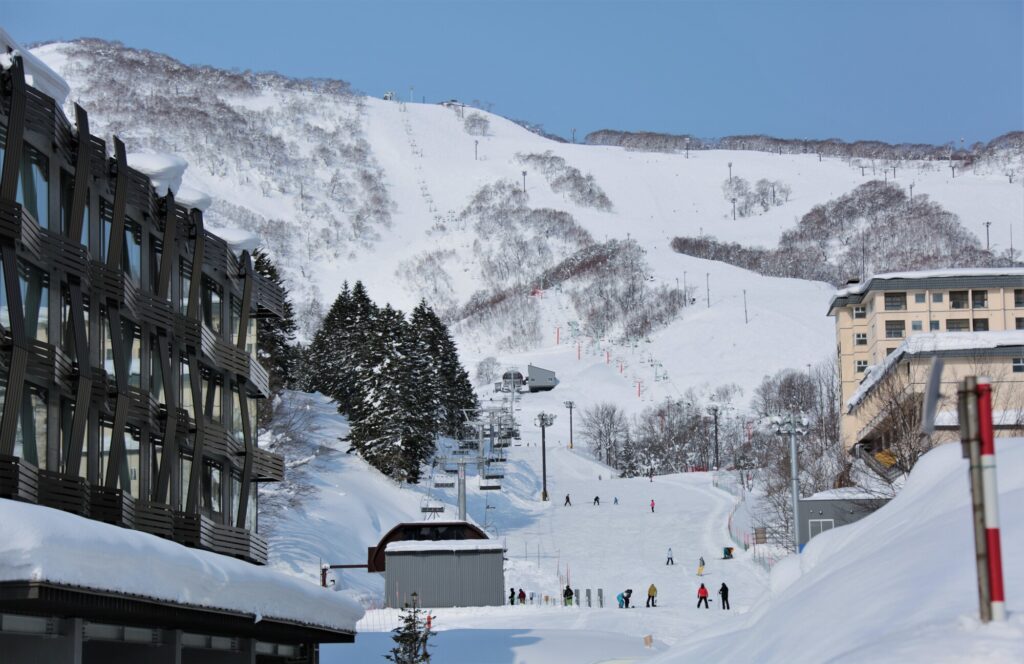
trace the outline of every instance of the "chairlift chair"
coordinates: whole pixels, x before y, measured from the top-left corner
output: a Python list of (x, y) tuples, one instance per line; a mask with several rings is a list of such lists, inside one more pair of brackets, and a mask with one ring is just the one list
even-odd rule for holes
[(443, 476), (438, 478), (433, 481), (433, 487), (438, 488), (452, 488), (455, 486), (455, 482), (452, 478)]
[(503, 470), (487, 468), (484, 472), (483, 477), (489, 480), (499, 479), (499, 480), (504, 478), (505, 474)]
[(498, 482), (481, 482), (478, 488), (482, 491), (495, 490), (501, 490), (501, 484)]
[(429, 496), (425, 496), (421, 502), (421, 513), (429, 515), (435, 515), (444, 512), (445, 508), (443, 503), (439, 501), (431, 499)]

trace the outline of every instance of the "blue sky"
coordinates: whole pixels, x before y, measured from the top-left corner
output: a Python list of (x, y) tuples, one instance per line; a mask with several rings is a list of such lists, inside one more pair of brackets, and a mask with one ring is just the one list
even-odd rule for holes
[(453, 98), (489, 102), (497, 113), (544, 124), (546, 129), (567, 137), (603, 128), (689, 133), (704, 137), (755, 132), (787, 137), (862, 139), (938, 143), (983, 140), (1024, 127), (1024, 1), (842, 0), (735, 2), (613, 0), (523, 1), (518, 0), (274, 2), (227, 0), (164, 2), (159, 0), (50, 2), (43, 0), (0, 0), (0, 23), (22, 43), (95, 36), (169, 54), (187, 63), (256, 70), (274, 70), (288, 75), (342, 78), (370, 95), (390, 90), (430, 101)]

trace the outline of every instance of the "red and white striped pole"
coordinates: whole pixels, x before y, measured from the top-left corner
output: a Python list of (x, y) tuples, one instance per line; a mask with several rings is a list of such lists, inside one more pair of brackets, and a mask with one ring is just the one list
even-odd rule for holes
[(998, 511), (998, 497), (990, 378), (979, 377), (977, 381), (979, 437), (980, 444), (984, 508), (984, 518), (988, 551), (988, 567), (990, 586), (990, 596), (992, 619), (998, 621), (1006, 621), (1006, 615)]

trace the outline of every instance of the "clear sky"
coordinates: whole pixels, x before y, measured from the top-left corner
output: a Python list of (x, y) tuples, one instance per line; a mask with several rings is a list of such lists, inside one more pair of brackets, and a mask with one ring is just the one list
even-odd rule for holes
[(600, 128), (688, 133), (703, 137), (754, 132), (796, 138), (878, 139), (893, 142), (974, 142), (1024, 128), (1024, 13), (1022, 0), (869, 0), (767, 1), (521, 0), (315, 1), (311, 0), (95, 1), (0, 0), (0, 23), (21, 43), (95, 36), (165, 53), (186, 62), (229, 68), (277, 71), (287, 75), (340, 78), (372, 96), (391, 90), (431, 101), (453, 98), (489, 102), (496, 113), (543, 124), (547, 130), (568, 137), (574, 127), (578, 137)]

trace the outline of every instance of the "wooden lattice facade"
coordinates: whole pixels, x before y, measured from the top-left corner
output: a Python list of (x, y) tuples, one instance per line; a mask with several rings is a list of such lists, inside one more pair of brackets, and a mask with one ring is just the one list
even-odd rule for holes
[(256, 318), (283, 315), (283, 294), (277, 286), (254, 272), (250, 254), (236, 255), (223, 240), (204, 230), (202, 211), (177, 204), (171, 192), (158, 197), (147, 176), (128, 167), (124, 143), (114, 137), (112, 158), (104, 141), (90, 134), (87, 112), (76, 105), (74, 126), (53, 99), (26, 84), (23, 61), (18, 57), (0, 77), (0, 387), (0, 497), (30, 501), (258, 563), (266, 562), (267, 544), (257, 533), (257, 482), (283, 479), (283, 459), (256, 446), (255, 399), (268, 397), (268, 373), (256, 360)]

